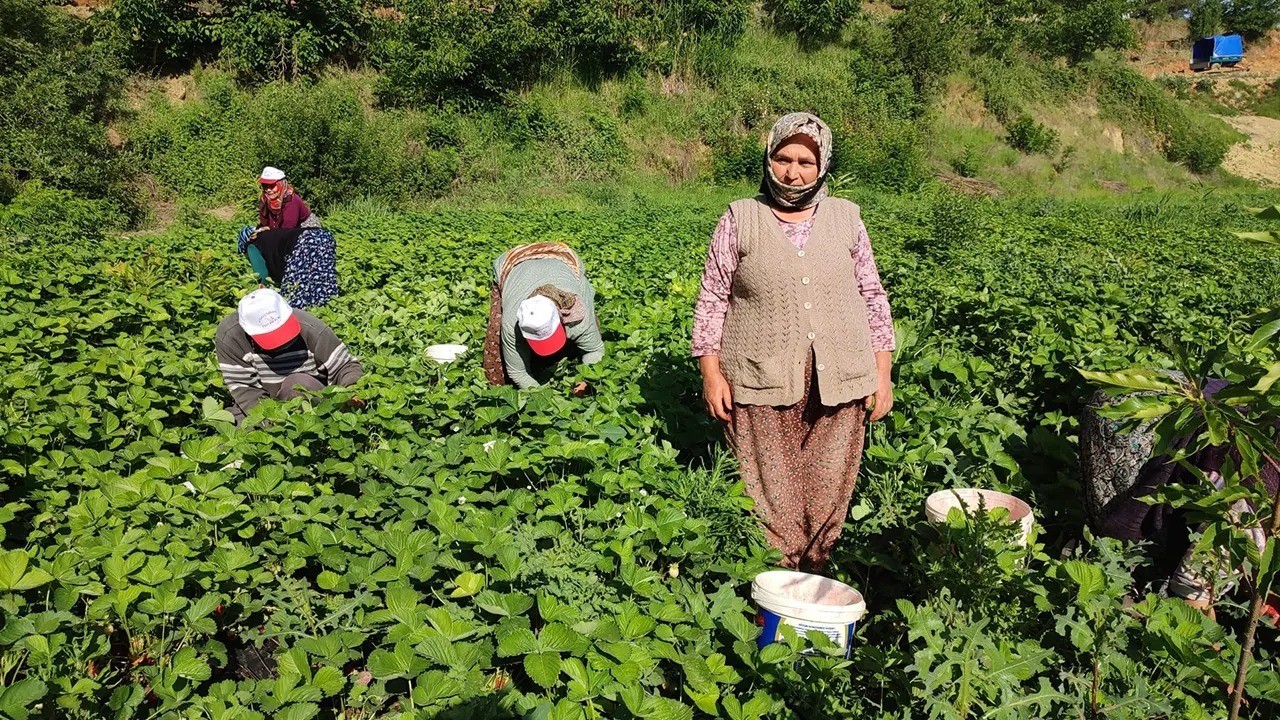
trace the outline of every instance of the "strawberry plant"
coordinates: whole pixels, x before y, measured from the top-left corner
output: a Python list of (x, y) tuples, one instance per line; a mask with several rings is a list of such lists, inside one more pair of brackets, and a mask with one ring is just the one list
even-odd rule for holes
[[(1225, 715), (1242, 612), (1224, 609), (1219, 624), (1131, 587), (1141, 554), (1081, 536), (1074, 418), (1090, 388), (1074, 367), (1112, 370), (1162, 359), (1157, 337), (1210, 345), (1226, 336), (1235, 318), (1274, 302), (1278, 269), (1269, 255), (1216, 229), (1249, 217), (1219, 200), (1178, 200), (1135, 222), (1132, 203), (1036, 200), (981, 201), (929, 195), (862, 199), (899, 328), (895, 412), (871, 430), (863, 475), (832, 573), (865, 593), (871, 607), (848, 660), (821, 638), (793, 635), (759, 650), (749, 581), (779, 558), (764, 545), (717, 428), (703, 416), (687, 342), (705, 244), (720, 207), (639, 204), (610, 212), (441, 209), (431, 213), (325, 215), (338, 237), (344, 295), (319, 312), (368, 369), (358, 386), (256, 407), (240, 429), (232, 423), (212, 352), (213, 328), (253, 283), (249, 268), (224, 250), (235, 223), (177, 226), (160, 234), (118, 236), (94, 224), (91, 204), (55, 223), (32, 209), (0, 210), (0, 625), (0, 716), (11, 718), (604, 718), (1213, 717)], [(583, 254), (595, 285), (609, 356), (596, 367), (563, 366), (545, 389), (490, 388), (479, 368), (492, 257), (529, 237), (563, 240)], [(1014, 492), (1033, 503), (1042, 527), (1030, 549), (1014, 550), (999, 526), (940, 534), (922, 524), (922, 500), (934, 490), (972, 484)], [(1248, 680), (1252, 711), (1264, 717), (1280, 698), (1274, 646), (1258, 642)], [(424, 350), (447, 341), (471, 347), (459, 362), (439, 366)], [(597, 390), (581, 400), (569, 391), (582, 378)]]

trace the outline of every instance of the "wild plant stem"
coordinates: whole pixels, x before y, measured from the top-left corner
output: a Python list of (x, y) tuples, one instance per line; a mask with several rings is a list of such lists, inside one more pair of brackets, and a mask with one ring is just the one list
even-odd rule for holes
[[(1244, 696), (1248, 666), (1256, 638), (1256, 634), (1268, 588), (1258, 587), (1255, 583), (1249, 619), (1241, 646), (1241, 653), (1232, 694), (1228, 720), (1238, 720)], [(1278, 491), (1272, 500), (1270, 527), (1266, 537), (1267, 542), (1277, 542), (1277, 536), (1280, 532), (1280, 493)], [(1280, 475), (1280, 465), (1269, 455), (1262, 455), (1275, 472)]]
[(1100, 663), (1096, 654), (1093, 663), (1093, 674), (1091, 698), (1091, 702), (1092, 712), (1091, 717), (1095, 720), (1098, 718), (1098, 704), (1100, 685)]

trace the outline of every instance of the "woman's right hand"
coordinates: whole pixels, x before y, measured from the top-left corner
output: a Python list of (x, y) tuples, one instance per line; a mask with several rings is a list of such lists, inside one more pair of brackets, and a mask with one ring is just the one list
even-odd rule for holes
[(733, 408), (732, 390), (729, 383), (719, 368), (719, 358), (715, 356), (705, 356), (699, 359), (703, 378), (703, 390), (704, 402), (709, 415), (714, 418), (723, 422), (730, 422)]

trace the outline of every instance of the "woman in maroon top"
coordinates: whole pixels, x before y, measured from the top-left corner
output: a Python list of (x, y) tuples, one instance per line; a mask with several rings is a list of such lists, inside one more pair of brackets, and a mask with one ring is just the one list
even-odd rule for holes
[(258, 231), (269, 229), (292, 229), (302, 227), (319, 226), (308, 222), (312, 216), (310, 209), (287, 181), (283, 172), (277, 168), (268, 166), (263, 171), (258, 181), (262, 189), (258, 204), (259, 218)]

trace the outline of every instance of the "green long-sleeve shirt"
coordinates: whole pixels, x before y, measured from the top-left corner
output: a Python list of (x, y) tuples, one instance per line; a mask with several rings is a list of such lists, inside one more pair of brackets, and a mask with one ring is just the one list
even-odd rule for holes
[[(526, 342), (521, 342), (516, 322), (519, 305), (539, 287), (549, 284), (580, 296), (585, 309), (585, 316), (581, 321), (565, 327), (567, 341), (582, 352), (582, 364), (598, 363), (604, 356), (605, 347), (598, 325), (594, 306), (595, 292), (586, 276), (576, 277), (570, 267), (560, 260), (549, 258), (535, 258), (519, 263), (508, 274), (502, 289), (502, 312), (501, 345), (506, 373), (518, 388), (534, 387), (540, 384), (529, 372), (532, 352)], [(494, 262), (495, 280), (499, 275), (506, 252)]]

